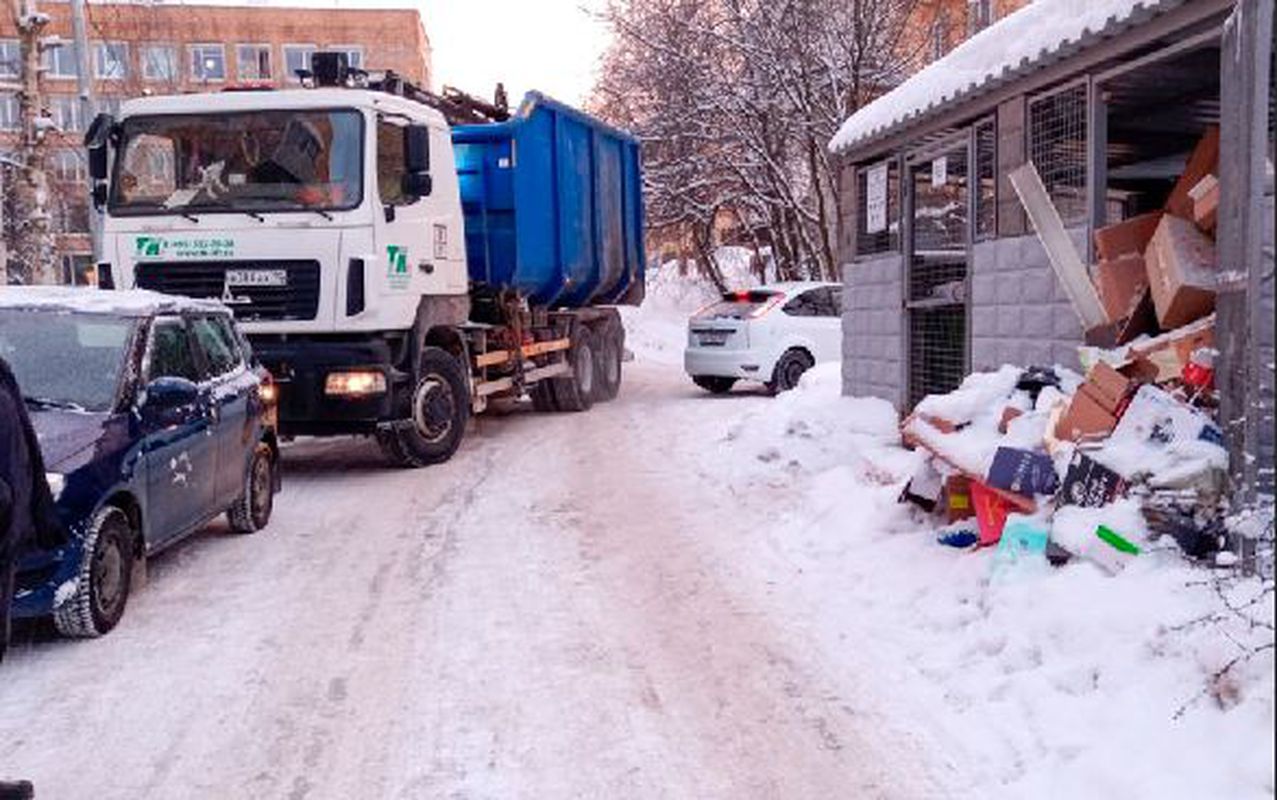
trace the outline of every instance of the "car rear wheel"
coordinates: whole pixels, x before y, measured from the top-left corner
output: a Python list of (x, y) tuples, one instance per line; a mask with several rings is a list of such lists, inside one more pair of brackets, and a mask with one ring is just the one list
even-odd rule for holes
[(409, 418), (380, 428), (377, 432), (377, 440), (387, 458), (398, 466), (419, 467), (445, 462), (450, 459), (459, 447), (469, 418), (468, 386), (459, 361), (446, 351), (434, 346), (422, 350), (418, 381), (412, 395)]
[(112, 630), (123, 616), (131, 588), (134, 532), (126, 514), (116, 506), (106, 506), (95, 514), (83, 537), (80, 568), (74, 594), (54, 610), (54, 623), (59, 632), (66, 636), (88, 638), (100, 636)]
[(693, 376), (692, 379), (697, 386), (713, 394), (719, 395), (729, 393), (736, 383), (737, 379), (728, 377), (716, 376)]
[(807, 352), (797, 349), (790, 349), (783, 354), (774, 368), (772, 380), (766, 384), (769, 391), (774, 394), (791, 390), (797, 386), (802, 375), (814, 365), (814, 360)]
[(238, 533), (250, 534), (261, 530), (268, 525), (273, 509), (275, 463), (270, 447), (265, 444), (259, 444), (255, 450), (245, 481), (243, 493), (226, 513), (231, 529)]

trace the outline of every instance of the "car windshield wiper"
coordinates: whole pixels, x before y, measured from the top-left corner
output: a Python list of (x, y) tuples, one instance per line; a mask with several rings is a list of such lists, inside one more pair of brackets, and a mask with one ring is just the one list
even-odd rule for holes
[(207, 202), (196, 205), (186, 205), (184, 214), (197, 214), (206, 209), (210, 209), (227, 210), (244, 214), (260, 222), (265, 222), (266, 220), (264, 216), (250, 209), (240, 208), (224, 202), (215, 201), (213, 202)]
[(55, 409), (84, 412), (84, 407), (73, 402), (39, 397), (29, 397), (25, 396), (23, 398), (27, 405), (40, 409)]

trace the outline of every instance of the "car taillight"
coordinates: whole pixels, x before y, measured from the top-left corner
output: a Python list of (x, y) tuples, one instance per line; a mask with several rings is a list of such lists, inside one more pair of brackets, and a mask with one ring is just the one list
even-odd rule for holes
[(760, 318), (784, 301), (784, 295), (778, 294), (772, 296), (766, 301), (749, 312), (746, 316), (747, 319), (756, 319)]

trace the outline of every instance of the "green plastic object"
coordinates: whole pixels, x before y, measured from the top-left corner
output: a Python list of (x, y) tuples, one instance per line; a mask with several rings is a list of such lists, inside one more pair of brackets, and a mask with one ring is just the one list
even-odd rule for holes
[(1105, 525), (1099, 525), (1096, 530), (1096, 535), (1102, 540), (1118, 551), (1135, 555), (1140, 554), (1140, 548)]

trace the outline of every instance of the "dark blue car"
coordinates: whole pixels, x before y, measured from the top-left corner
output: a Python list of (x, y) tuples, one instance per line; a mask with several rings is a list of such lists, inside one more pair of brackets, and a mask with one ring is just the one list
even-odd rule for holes
[(71, 534), (67, 548), (24, 554), (19, 563), (14, 601), (15, 617), (51, 616), (65, 635), (96, 637), (115, 627), (125, 610), (135, 564), (226, 513), (234, 531), (250, 534), (267, 526), (279, 484), (270, 379), (252, 365), (249, 349), (224, 305), (147, 293), (46, 288), (0, 288), (0, 353), (12, 366), (36, 430), (61, 520)]

